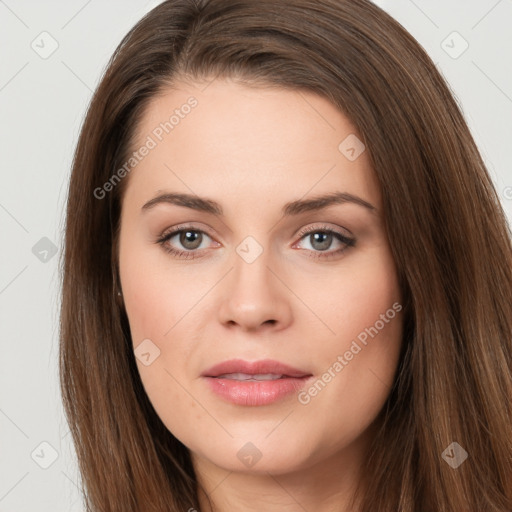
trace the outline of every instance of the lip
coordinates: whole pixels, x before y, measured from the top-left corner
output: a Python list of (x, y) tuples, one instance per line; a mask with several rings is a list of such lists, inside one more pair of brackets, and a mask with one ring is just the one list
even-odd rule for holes
[[(272, 403), (300, 390), (313, 375), (309, 373), (274, 360), (263, 360), (250, 362), (239, 359), (234, 359), (217, 364), (200, 374), (208, 383), (210, 390), (222, 398), (237, 405), (254, 406), (260, 406)], [(220, 375), (233, 373), (258, 374), (276, 374), (284, 376), (275, 380), (253, 381), (243, 381), (227, 378), (219, 378)]]
[(240, 359), (232, 359), (215, 365), (202, 373), (201, 375), (207, 377), (217, 377), (220, 375), (234, 373), (259, 374), (281, 374), (285, 376), (299, 378), (311, 375), (309, 373), (274, 360), (269, 359), (250, 362)]

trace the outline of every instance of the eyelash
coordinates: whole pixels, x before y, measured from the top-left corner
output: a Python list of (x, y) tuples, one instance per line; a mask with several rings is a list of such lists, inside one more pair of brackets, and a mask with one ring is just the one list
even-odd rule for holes
[[(356, 242), (356, 238), (350, 238), (335, 230), (326, 226), (319, 227), (309, 227), (304, 229), (297, 235), (302, 239), (307, 235), (313, 233), (321, 233), (334, 235), (336, 239), (345, 244), (345, 247), (332, 252), (322, 251), (316, 251), (306, 250), (315, 254), (308, 256), (314, 259), (330, 259), (339, 255), (349, 248), (354, 246)], [(165, 243), (176, 235), (186, 231), (191, 231), (197, 233), (202, 233), (212, 238), (206, 231), (189, 226), (183, 226), (179, 225), (170, 232), (164, 232), (158, 239), (156, 243), (160, 244), (167, 253), (171, 254), (177, 258), (188, 259), (194, 259), (200, 256), (196, 256), (197, 250), (178, 250)]]

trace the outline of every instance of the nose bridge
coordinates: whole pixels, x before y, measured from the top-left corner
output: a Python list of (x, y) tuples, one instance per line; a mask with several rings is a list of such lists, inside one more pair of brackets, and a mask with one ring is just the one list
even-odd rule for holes
[(272, 265), (272, 256), (268, 241), (265, 241), (265, 246), (261, 244), (252, 236), (247, 236), (235, 249), (236, 255), (234, 258), (234, 271), (233, 280), (238, 294), (250, 296), (254, 292), (267, 294), (271, 294), (272, 283), (270, 282), (272, 274), (269, 269)]
[(286, 293), (286, 289), (271, 269), (274, 265), (271, 250), (262, 244), (254, 237), (248, 236), (236, 247), (232, 262), (234, 267), (226, 282), (226, 288), (219, 311), (220, 321), (225, 324), (236, 324), (245, 329), (255, 329), (264, 324), (280, 325), (288, 323), (291, 317), (290, 305)]

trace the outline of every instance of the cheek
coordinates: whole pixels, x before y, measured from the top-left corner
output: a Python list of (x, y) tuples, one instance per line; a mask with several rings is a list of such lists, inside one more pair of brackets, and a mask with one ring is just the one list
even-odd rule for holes
[(179, 323), (186, 318), (189, 311), (193, 314), (193, 305), (199, 301), (202, 292), (202, 286), (194, 286), (193, 276), (188, 276), (183, 272), (171, 270), (164, 251), (151, 246), (142, 249), (133, 243), (134, 250), (130, 250), (130, 240), (127, 238), (120, 260), (120, 274), (123, 291), (123, 299), (129, 321), (134, 347), (144, 339), (149, 338), (153, 340), (160, 346), (168, 342), (179, 327)]
[(170, 267), (165, 252), (151, 247), (141, 249), (140, 244), (126, 236), (125, 240), (120, 242), (120, 256), (119, 268), (123, 294), (124, 306), (128, 317), (132, 342), (141, 379), (147, 394), (159, 414), (168, 410), (170, 404), (177, 404), (194, 412), (197, 404), (187, 396), (180, 384), (184, 384), (184, 376), (191, 353), (194, 349), (195, 328), (201, 320), (197, 315), (197, 306), (208, 287), (203, 283), (195, 286), (193, 271), (185, 272), (177, 272)]
[(343, 430), (345, 438), (353, 438), (370, 424), (383, 406), (391, 390), (399, 358), (402, 339), (403, 309), (394, 263), (388, 250), (375, 251), (366, 258), (360, 258), (353, 267), (345, 271), (330, 277), (327, 294), (322, 295), (317, 292), (309, 297), (311, 302), (316, 301), (314, 308), (321, 313), (321, 318), (332, 332), (325, 334), (315, 348), (315, 357), (320, 363), (321, 372), (310, 388), (306, 389), (301, 401), (314, 417), (330, 416), (330, 421), (323, 424), (326, 431), (326, 439), (339, 440), (339, 429)]
[(174, 433), (178, 432), (182, 437), (188, 431), (184, 425), (201, 420), (201, 409), (197, 403), (185, 389), (188, 384), (184, 377), (185, 369), (192, 347), (193, 330), (189, 331), (190, 336), (182, 338), (178, 335), (190, 319), (187, 313), (194, 314), (193, 305), (198, 302), (200, 290), (190, 286), (190, 280), (178, 272), (171, 281), (161, 261), (146, 252), (129, 252), (127, 245), (120, 262), (120, 270), (124, 303), (129, 322), (138, 371), (147, 396), (163, 423)]
[[(321, 350), (326, 354), (338, 353), (349, 349), (351, 341), (360, 335), (364, 342), (365, 332), (377, 322), (380, 339), (399, 337), (397, 331), (401, 324), (401, 318), (395, 319), (398, 315), (395, 309), (401, 309), (401, 295), (398, 283), (395, 265), (387, 246), (382, 245), (358, 257), (347, 259), (339, 270), (308, 278), (295, 284), (295, 290), (302, 286), (301, 295), (307, 298), (307, 303), (324, 325), (319, 325), (321, 329), (318, 338), (322, 338)], [(399, 308), (392, 309), (396, 302)], [(381, 315), (385, 315), (385, 319), (381, 321)], [(386, 312), (391, 309), (390, 313), (386, 316)], [(318, 345), (314, 350), (319, 350)]]

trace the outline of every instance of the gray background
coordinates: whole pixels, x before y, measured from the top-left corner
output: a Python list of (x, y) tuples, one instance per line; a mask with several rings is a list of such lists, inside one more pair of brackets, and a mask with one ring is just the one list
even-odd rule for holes
[[(160, 2), (139, 0), (101, 2), (97, 0), (33, 1), (0, 0), (0, 125), (1, 157), (0, 220), (2, 243), (0, 254), (0, 327), (1, 331), (0, 374), (0, 512), (82, 511), (76, 462), (60, 400), (57, 371), (59, 298), (57, 265), (62, 243), (65, 197), (72, 155), (86, 107), (108, 59), (123, 36), (143, 14)], [(461, 106), (499, 192), (508, 217), (512, 222), (512, 32), (508, 27), (512, 19), (512, 0), (415, 0), (378, 0), (378, 4), (405, 26), (425, 48), (448, 81)]]

